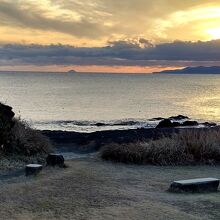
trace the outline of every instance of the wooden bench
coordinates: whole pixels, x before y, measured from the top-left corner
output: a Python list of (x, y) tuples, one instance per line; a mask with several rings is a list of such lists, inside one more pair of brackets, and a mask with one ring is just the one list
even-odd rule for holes
[(174, 192), (216, 192), (218, 189), (219, 183), (219, 179), (213, 178), (201, 178), (199, 179), (193, 179), (174, 181), (170, 186), (169, 191)]

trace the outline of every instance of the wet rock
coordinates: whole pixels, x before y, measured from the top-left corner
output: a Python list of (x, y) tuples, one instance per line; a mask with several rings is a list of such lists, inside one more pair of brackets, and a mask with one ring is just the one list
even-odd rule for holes
[(172, 126), (174, 127), (178, 127), (181, 126), (181, 123), (177, 122), (172, 122)]
[(172, 116), (167, 119), (173, 120), (177, 120), (175, 121), (182, 120), (189, 119), (189, 117), (183, 115), (180, 115), (176, 116)]
[(12, 107), (5, 105), (0, 103), (0, 129), (8, 129), (10, 130), (13, 126), (14, 125), (13, 118), (15, 114), (12, 110)]
[(200, 179), (192, 179), (186, 180), (174, 181), (170, 186), (169, 191), (174, 192), (190, 192), (194, 193), (203, 192), (216, 192), (218, 189), (219, 184), (219, 180), (214, 178), (202, 178)]
[(0, 106), (1, 117), (3, 114), (5, 118), (6, 116), (8, 119), (12, 119), (13, 118), (15, 114), (12, 110), (12, 107), (5, 105), (1, 103)]
[(94, 125), (98, 127), (105, 126), (107, 124), (103, 123), (99, 122), (101, 123), (95, 123)]
[(182, 123), (177, 122), (173, 122), (169, 119), (165, 119), (161, 121), (156, 127), (157, 128), (170, 128), (184, 126), (197, 126), (200, 124), (196, 121), (186, 121)]
[(63, 155), (59, 154), (49, 154), (46, 159), (47, 165), (50, 166), (57, 166), (62, 167), (66, 166), (64, 164), (64, 159)]
[(41, 172), (43, 167), (41, 166), (43, 165), (37, 164), (28, 164), (30, 165), (26, 165), (25, 172), (26, 176), (35, 175), (35, 176)]
[(196, 121), (186, 121), (182, 123), (182, 126), (197, 126), (200, 124)]
[(200, 123), (203, 125), (207, 127), (212, 127), (217, 126), (217, 124), (212, 122), (203, 122), (205, 123)]
[(8, 146), (10, 144), (11, 132), (12, 129), (14, 125), (13, 116), (14, 118), (15, 113), (13, 112), (11, 107), (0, 103), (0, 146), (4, 146), (4, 148)]
[(158, 121), (166, 119), (161, 117), (156, 117), (148, 120), (151, 121)]
[(174, 127), (174, 125), (172, 121), (168, 119), (163, 119), (165, 120), (160, 121), (158, 125), (157, 124), (156, 128), (167, 128)]

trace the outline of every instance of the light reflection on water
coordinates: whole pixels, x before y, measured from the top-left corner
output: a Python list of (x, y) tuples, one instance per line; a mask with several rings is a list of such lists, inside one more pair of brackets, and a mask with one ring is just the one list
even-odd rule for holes
[[(187, 115), (195, 119), (200, 119), (206, 121), (211, 121), (220, 122), (220, 75), (138, 75), (88, 74), (76, 74), (40, 73), (36, 74), (32, 73), (0, 73), (0, 100), (14, 107), (16, 114), (29, 121), (36, 122), (49, 125), (45, 122), (63, 121), (67, 120), (72, 121), (99, 121), (130, 120), (140, 121), (144, 123), (147, 119), (160, 116), (167, 117), (180, 114)], [(60, 125), (51, 123), (51, 127)]]

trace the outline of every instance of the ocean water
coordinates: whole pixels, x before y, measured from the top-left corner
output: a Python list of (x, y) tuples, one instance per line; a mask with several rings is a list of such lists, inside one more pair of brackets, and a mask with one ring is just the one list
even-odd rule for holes
[(220, 122), (220, 75), (179, 75), (145, 74), (112, 74), (78, 73), (74, 74), (60, 73), (40, 73), (2, 72), (0, 75), (0, 101), (12, 106), (17, 116), (27, 121), (34, 127), (40, 129), (65, 130), (82, 131), (86, 132), (109, 129), (123, 129), (141, 127), (153, 127), (158, 122), (148, 121), (154, 117), (167, 117), (180, 114), (186, 115), (196, 120)]

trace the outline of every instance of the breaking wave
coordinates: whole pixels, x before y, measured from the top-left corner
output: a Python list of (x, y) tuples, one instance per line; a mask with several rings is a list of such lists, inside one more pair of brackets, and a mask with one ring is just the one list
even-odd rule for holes
[(128, 119), (126, 120), (122, 120), (102, 121), (88, 121), (84, 120), (80, 121), (76, 120), (68, 120), (48, 121), (32, 122), (33, 126), (34, 127), (41, 130), (63, 130), (70, 131), (85, 132), (89, 132), (105, 130), (123, 130), (127, 129), (146, 128), (151, 128), (156, 126), (158, 122), (159, 121), (151, 120), (136, 120)]

